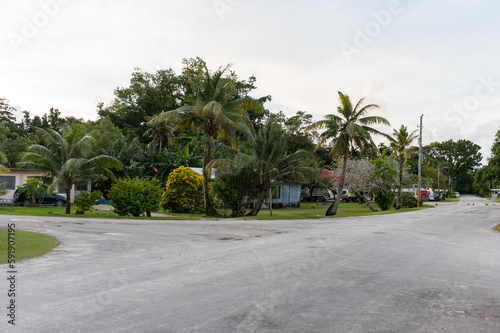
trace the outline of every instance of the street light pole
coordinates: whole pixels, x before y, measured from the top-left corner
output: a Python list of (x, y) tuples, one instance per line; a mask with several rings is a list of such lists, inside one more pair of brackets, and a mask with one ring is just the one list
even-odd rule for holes
[(419, 146), (419, 153), (418, 172), (418, 198), (417, 207), (421, 206), (420, 205), (421, 199), (421, 177), (422, 161), (423, 157), (422, 156), (422, 131), (423, 113), (420, 118), (420, 127)]

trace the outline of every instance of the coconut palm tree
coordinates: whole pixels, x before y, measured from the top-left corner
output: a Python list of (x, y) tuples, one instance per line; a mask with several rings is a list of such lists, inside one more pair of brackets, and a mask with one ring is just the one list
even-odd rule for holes
[(173, 130), (188, 128), (204, 135), (204, 146), (202, 167), (203, 173), (204, 208), (207, 216), (215, 216), (219, 215), (210, 202), (208, 185), (210, 175), (206, 167), (212, 159), (212, 152), (211, 139), (217, 135), (222, 139), (229, 140), (232, 146), (237, 147), (237, 131), (248, 132), (252, 127), (246, 110), (253, 110), (259, 113), (263, 112), (263, 107), (258, 101), (248, 96), (238, 97), (233, 80), (230, 76), (229, 69), (231, 65), (219, 69), (213, 73), (209, 71), (205, 63), (203, 63), (204, 73), (202, 78), (194, 78), (190, 80), (197, 99), (195, 105), (185, 106), (160, 114), (157, 119), (166, 121), (173, 120), (176, 124)]
[(376, 124), (384, 124), (389, 125), (389, 123), (385, 118), (378, 116), (366, 116), (369, 110), (380, 107), (375, 104), (371, 104), (363, 106), (364, 97), (353, 107), (349, 96), (344, 94), (339, 91), (340, 106), (337, 107), (338, 114), (332, 114), (326, 115), (324, 120), (317, 121), (307, 128), (317, 130), (326, 129), (320, 136), (316, 149), (329, 140), (331, 145), (330, 154), (333, 158), (342, 157), (343, 159), (342, 170), (335, 199), (326, 212), (326, 216), (336, 215), (342, 192), (344, 186), (348, 159), (353, 150), (357, 148), (362, 155), (366, 151), (376, 152), (377, 147), (371, 138), (372, 134), (383, 134), (369, 125)]
[(43, 179), (50, 182), (49, 191), (56, 185), (61, 188), (66, 192), (67, 201), (66, 206), (66, 214), (70, 214), (71, 208), (71, 189), (75, 184), (89, 180), (103, 175), (114, 179), (113, 173), (108, 168), (115, 168), (122, 169), (122, 164), (116, 159), (106, 155), (95, 156), (93, 153), (93, 139), (90, 135), (85, 135), (84, 128), (80, 125), (76, 124), (71, 127), (67, 125), (63, 127), (62, 134), (52, 129), (48, 129), (36, 128), (36, 133), (42, 140), (44, 144), (36, 144), (29, 147), (27, 152), (21, 154), (21, 160), (18, 165), (27, 169), (41, 171), (45, 172)]
[(215, 160), (210, 163), (209, 168), (215, 167), (219, 171), (234, 175), (244, 172), (249, 179), (253, 179), (257, 184), (258, 190), (257, 200), (253, 208), (247, 215), (256, 217), (264, 201), (274, 183), (290, 181), (303, 181), (307, 177), (314, 177), (319, 180), (320, 176), (319, 170), (315, 167), (313, 154), (305, 150), (299, 150), (291, 154), (286, 154), (287, 136), (279, 124), (272, 120), (268, 120), (262, 128), (256, 134), (248, 136), (248, 153), (238, 152), (233, 160), (227, 159), (221, 159)]
[(394, 129), (392, 135), (384, 135), (390, 140), (390, 146), (393, 150), (393, 156), (395, 156), (397, 160), (399, 165), (398, 176), (398, 191), (397, 204), (396, 209), (400, 209), (401, 205), (401, 200), (402, 182), (403, 176), (404, 166), (408, 157), (408, 153), (407, 149), (414, 140), (418, 135), (417, 129), (410, 133), (406, 126), (402, 125), (399, 130)]
[(163, 141), (168, 141), (168, 143), (172, 145), (172, 136), (173, 138), (172, 130), (174, 126), (172, 121), (167, 121), (163, 118), (158, 116), (149, 117), (146, 124), (149, 128), (142, 136), (148, 137), (152, 139), (152, 143), (159, 146), (159, 152), (161, 152), (163, 145)]

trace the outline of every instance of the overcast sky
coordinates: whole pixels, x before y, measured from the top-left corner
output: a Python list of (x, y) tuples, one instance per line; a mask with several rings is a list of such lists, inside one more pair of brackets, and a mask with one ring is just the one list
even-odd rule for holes
[(404, 125), (415, 130), (423, 113), (423, 144), (451, 139), (468, 139), (480, 145), (484, 156), (489, 156), (494, 135), (500, 127), (500, 77), (499, 64), (500, 2), (493, 0), (378, 1), (341, 0), (174, 0), (43, 0), (37, 1), (1, 0), (0, 5), (0, 97), (6, 97), (18, 111), (28, 110), (33, 115), (43, 115), (52, 107), (58, 108), (64, 116), (72, 115), (86, 119), (97, 119), (96, 105), (100, 102), (111, 103), (115, 87), (127, 86), (135, 66), (150, 72), (171, 67), (180, 74), (183, 58), (200, 56), (212, 70), (231, 62), (240, 79), (256, 75), (258, 88), (252, 96), (272, 95), (273, 101), (265, 106), (273, 112), (282, 111), (289, 116), (300, 110), (310, 112), (317, 119), (336, 111), (339, 90), (357, 100), (366, 96), (366, 102), (381, 105), (376, 114), (386, 116), (394, 129)]

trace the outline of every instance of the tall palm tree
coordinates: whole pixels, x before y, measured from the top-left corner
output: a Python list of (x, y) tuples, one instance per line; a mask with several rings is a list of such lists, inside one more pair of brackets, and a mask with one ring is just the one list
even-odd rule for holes
[(215, 216), (219, 215), (210, 202), (208, 185), (210, 176), (207, 166), (212, 159), (212, 153), (211, 138), (217, 135), (222, 139), (229, 140), (232, 146), (237, 147), (237, 131), (249, 131), (252, 127), (246, 110), (255, 110), (259, 113), (263, 112), (263, 107), (258, 101), (248, 96), (241, 97), (237, 95), (234, 83), (230, 76), (229, 69), (231, 65), (219, 69), (213, 73), (209, 71), (205, 63), (203, 63), (204, 73), (202, 78), (196, 78), (189, 80), (197, 97), (195, 105), (185, 106), (161, 114), (158, 118), (167, 121), (171, 119), (177, 124), (173, 130), (189, 128), (196, 132), (204, 134), (204, 146), (202, 167), (203, 173), (204, 208), (207, 216)]
[(253, 180), (257, 183), (258, 191), (257, 201), (252, 210), (246, 215), (251, 216), (256, 216), (261, 208), (266, 196), (274, 183), (286, 181), (303, 181), (307, 177), (311, 177), (320, 178), (319, 170), (314, 166), (314, 158), (310, 151), (300, 150), (288, 155), (286, 154), (287, 136), (281, 127), (274, 121), (268, 120), (262, 128), (255, 134), (248, 137), (249, 149), (249, 153), (238, 152), (233, 160), (227, 159), (221, 159), (215, 160), (210, 163), (209, 168), (215, 167), (219, 171), (235, 175), (244, 171), (248, 178)]
[(335, 199), (326, 212), (326, 216), (336, 215), (342, 192), (344, 186), (348, 159), (350, 153), (352, 154), (354, 149), (358, 148), (361, 154), (366, 151), (371, 151), (376, 152), (377, 148), (371, 137), (372, 134), (383, 134), (369, 125), (376, 124), (384, 124), (389, 125), (389, 123), (385, 118), (378, 116), (367, 116), (368, 111), (380, 107), (375, 104), (371, 104), (363, 106), (364, 98), (360, 99), (357, 104), (353, 107), (349, 96), (344, 94), (339, 91), (340, 106), (337, 107), (338, 114), (332, 114), (326, 115), (324, 119), (311, 124), (308, 128), (316, 130), (327, 129), (320, 135), (318, 143), (316, 148), (324, 144), (327, 140), (331, 140), (331, 145), (330, 154), (333, 158), (342, 157), (343, 159), (342, 170)]
[(41, 138), (44, 144), (36, 144), (29, 147), (27, 152), (21, 154), (21, 162), (17, 162), (19, 166), (32, 170), (42, 171), (46, 173), (42, 178), (50, 182), (49, 191), (56, 185), (63, 189), (66, 193), (67, 202), (66, 205), (66, 214), (70, 214), (71, 210), (71, 189), (75, 184), (104, 175), (111, 178), (115, 178), (113, 174), (108, 168), (114, 167), (120, 169), (123, 165), (116, 159), (106, 155), (95, 156), (93, 153), (93, 137), (84, 134), (84, 128), (80, 125), (74, 125), (70, 127), (66, 125), (63, 129), (62, 134), (52, 129), (48, 129), (36, 128), (37, 135)]
[(402, 124), (399, 130), (394, 129), (392, 135), (384, 135), (390, 140), (390, 146), (393, 150), (393, 156), (395, 156), (397, 160), (399, 165), (398, 176), (398, 192), (397, 205), (396, 209), (400, 209), (401, 205), (402, 180), (403, 176), (404, 166), (408, 157), (408, 151), (407, 149), (415, 138), (418, 136), (417, 130), (412, 131), (414, 132), (409, 133), (407, 127)]

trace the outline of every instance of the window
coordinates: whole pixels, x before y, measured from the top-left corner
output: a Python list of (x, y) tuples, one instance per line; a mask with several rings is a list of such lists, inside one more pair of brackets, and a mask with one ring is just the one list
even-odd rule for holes
[(76, 184), (76, 191), (89, 191), (88, 188), (88, 183), (85, 183), (81, 184)]
[(15, 181), (16, 177), (14, 176), (0, 176), (0, 184), (4, 184), (4, 188), (8, 190), (15, 190)]

